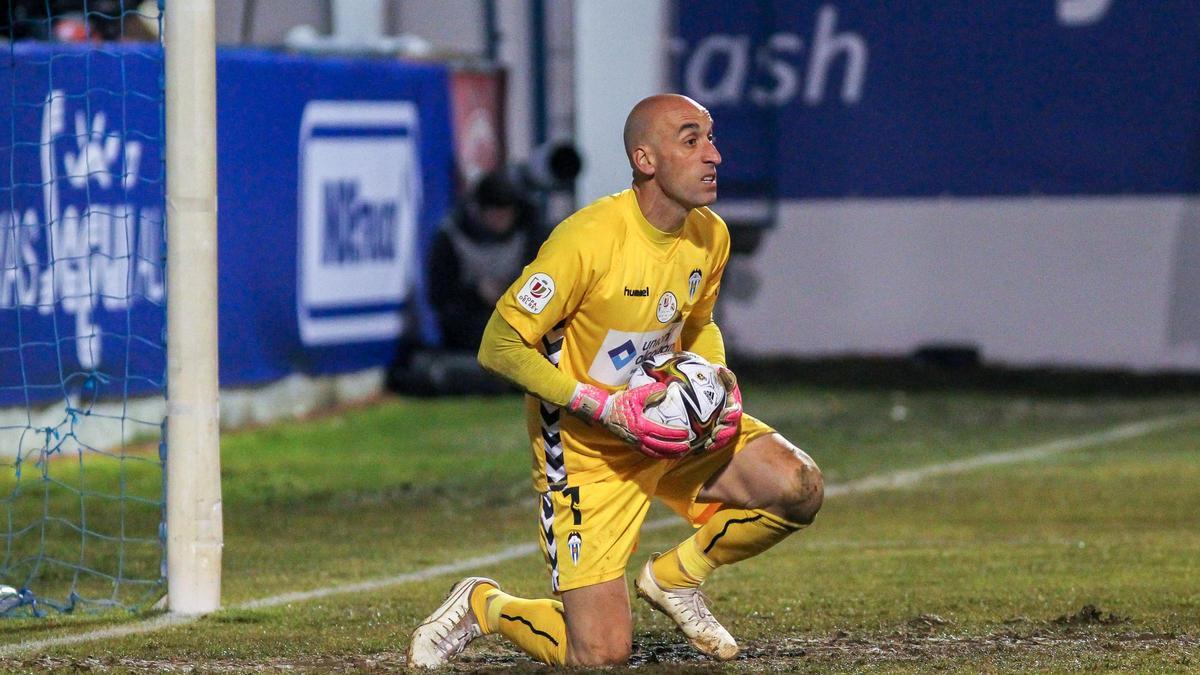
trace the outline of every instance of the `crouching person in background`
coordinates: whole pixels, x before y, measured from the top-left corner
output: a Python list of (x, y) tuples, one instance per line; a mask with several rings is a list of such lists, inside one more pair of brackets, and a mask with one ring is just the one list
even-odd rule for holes
[(402, 341), (397, 358), (389, 372), (389, 388), (399, 393), (423, 395), (491, 393), (509, 390), (507, 385), (480, 369), (475, 358), (485, 328), (498, 298), (533, 257), (541, 243), (535, 207), (522, 189), (498, 170), (483, 176), (464, 200), (457, 204), (434, 238), (426, 275), (429, 297), (442, 338), (441, 349), (427, 349), (412, 338)]

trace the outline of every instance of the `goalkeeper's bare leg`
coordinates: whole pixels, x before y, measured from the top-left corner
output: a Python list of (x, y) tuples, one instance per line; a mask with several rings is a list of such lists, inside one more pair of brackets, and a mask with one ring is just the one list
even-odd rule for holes
[(699, 493), (697, 501), (722, 504), (732, 507), (761, 510), (786, 521), (802, 525), (812, 524), (823, 503), (824, 487), (822, 475), (815, 462), (804, 452), (778, 433), (771, 433), (754, 439), (709, 479)]

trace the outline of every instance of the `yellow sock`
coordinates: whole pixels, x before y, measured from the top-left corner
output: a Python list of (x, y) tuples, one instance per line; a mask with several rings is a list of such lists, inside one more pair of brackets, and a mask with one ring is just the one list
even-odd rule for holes
[(659, 556), (652, 564), (652, 571), (656, 581), (664, 588), (672, 588), (699, 587), (707, 577), (718, 565), (697, 549), (694, 536), (682, 542), (673, 549)]
[(652, 571), (657, 581), (665, 588), (697, 587), (719, 566), (730, 564), (752, 557), (768, 549), (803, 527), (762, 510), (732, 509), (720, 509), (688, 539), (654, 561)]
[(485, 635), (494, 632), (487, 623), (486, 610), (486, 599), (488, 595), (494, 591), (500, 591), (497, 587), (491, 584), (481, 583), (472, 590), (469, 600), (471, 610), (479, 623), (482, 631)]
[(530, 600), (509, 595), (488, 584), (482, 584), (472, 593), (471, 606), (484, 634), (500, 633), (533, 658), (550, 665), (564, 665), (566, 661), (567, 640), (562, 602), (549, 599)]

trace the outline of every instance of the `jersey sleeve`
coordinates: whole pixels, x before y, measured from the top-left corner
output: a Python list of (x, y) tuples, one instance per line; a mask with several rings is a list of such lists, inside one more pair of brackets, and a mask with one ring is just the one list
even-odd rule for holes
[(726, 356), (722, 333), (716, 323), (711, 320), (707, 323), (693, 328), (691, 324), (686, 325), (681, 337), (681, 341), (683, 349), (700, 355), (713, 364), (726, 365)]
[(598, 247), (587, 242), (588, 228), (579, 226), (568, 221), (559, 226), (542, 246), (534, 260), (523, 269), (522, 273), (497, 302), (496, 309), (501, 316), (527, 343), (534, 344), (577, 308), (603, 268), (603, 261), (598, 260)]
[(503, 377), (539, 399), (557, 406), (565, 406), (570, 400), (578, 382), (558, 369), (533, 347), (525, 342), (518, 334), (497, 312), (493, 312), (482, 336), (478, 359), (483, 368)]

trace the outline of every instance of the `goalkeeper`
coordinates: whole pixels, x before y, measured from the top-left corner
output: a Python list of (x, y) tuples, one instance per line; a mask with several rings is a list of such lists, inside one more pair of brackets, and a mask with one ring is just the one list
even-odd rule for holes
[[(713, 120), (706, 109), (682, 95), (656, 95), (639, 102), (627, 116), (623, 142), (633, 173), (633, 188), (597, 200), (561, 223), (498, 303), (485, 331), (479, 354), (481, 364), (527, 390), (526, 417), (533, 453), (533, 483), (539, 495), (540, 539), (556, 599), (523, 599), (506, 594), (494, 580), (471, 576), (455, 585), (446, 601), (414, 631), (408, 654), (410, 666), (435, 667), (450, 661), (476, 636), (499, 632), (538, 661), (554, 665), (613, 665), (627, 663), (632, 647), (632, 620), (625, 571), (653, 496), (659, 498), (696, 527), (694, 534), (666, 553), (653, 555), (635, 578), (636, 594), (672, 618), (696, 649), (719, 660), (733, 659), (739, 647), (711, 613), (699, 589), (712, 570), (759, 554), (813, 521), (823, 499), (823, 482), (814, 461), (768, 426), (741, 411), (741, 395), (726, 363), (722, 336), (712, 317), (730, 247), (727, 226), (708, 206), (716, 199), (720, 154), (714, 144)], [(691, 452), (684, 430), (654, 424), (643, 416), (643, 404), (663, 383), (623, 389), (634, 367), (651, 355), (680, 348), (698, 353), (716, 365), (729, 396), (719, 424), (700, 449)]]

